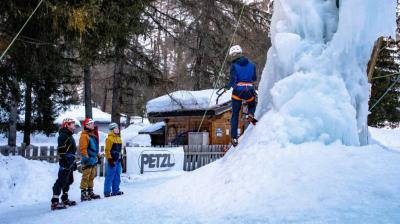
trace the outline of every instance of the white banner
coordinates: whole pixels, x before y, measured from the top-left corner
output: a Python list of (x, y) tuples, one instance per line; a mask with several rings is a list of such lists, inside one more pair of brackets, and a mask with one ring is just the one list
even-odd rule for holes
[(164, 148), (146, 147), (126, 147), (127, 159), (126, 163), (127, 167), (127, 174), (142, 174), (148, 172), (156, 172), (175, 171), (179, 171), (183, 170), (184, 152), (183, 147)]

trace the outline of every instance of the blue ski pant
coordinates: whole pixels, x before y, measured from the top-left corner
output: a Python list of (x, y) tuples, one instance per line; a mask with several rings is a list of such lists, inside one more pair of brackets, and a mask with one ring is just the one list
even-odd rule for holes
[(121, 180), (120, 177), (122, 171), (122, 167), (120, 159), (119, 161), (115, 162), (115, 165), (113, 166), (110, 165), (107, 160), (106, 169), (106, 175), (104, 185), (104, 194), (112, 193), (116, 193), (119, 192), (120, 188), (119, 188)]
[(248, 114), (254, 115), (256, 108), (255, 92), (254, 87), (244, 87), (238, 86), (240, 87), (236, 87), (233, 91), (232, 98), (232, 106), (231, 127), (231, 137), (233, 138), (237, 138), (238, 136), (238, 130), (239, 116), (242, 105), (243, 100), (247, 101), (248, 107)]

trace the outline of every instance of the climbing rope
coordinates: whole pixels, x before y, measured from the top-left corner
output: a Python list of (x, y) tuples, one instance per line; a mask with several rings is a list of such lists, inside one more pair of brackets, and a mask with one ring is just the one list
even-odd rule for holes
[(15, 36), (11, 42), (5, 50), (0, 57), (0, 62), (14, 43), (22, 31), (28, 23), (35, 13), (40, 6), (42, 4), (43, 0), (40, 0), (40, 1), (34, 10), (23, 25), (19, 31)]
[(373, 77), (372, 80), (377, 79), (389, 77), (393, 76), (400, 75), (400, 73), (395, 73), (386, 75), (383, 76)]
[(370, 109), (369, 112), (371, 112), (383, 99), (396, 84), (400, 79), (400, 77), (398, 77), (395, 81), (386, 91), (377, 101)]
[[(222, 65), (218, 73), (217, 79), (213, 84), (213, 90), (209, 100), (208, 105), (211, 103), (213, 95), (214, 95), (218, 84), (222, 73), (228, 58), (229, 54), (229, 50), (233, 44), (234, 38), (240, 24), (241, 19), (243, 15), (244, 9), (246, 5), (244, 2), (240, 12), (239, 17), (237, 22), (233, 33), (231, 39)], [(206, 109), (203, 116), (199, 126), (197, 132), (200, 132), (200, 130), (209, 109), (207, 107)]]

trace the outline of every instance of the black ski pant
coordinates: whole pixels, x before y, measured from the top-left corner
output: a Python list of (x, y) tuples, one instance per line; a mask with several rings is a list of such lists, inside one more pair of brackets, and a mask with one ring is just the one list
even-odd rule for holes
[(63, 194), (61, 198), (63, 202), (64, 201), (68, 199), (68, 193), (70, 186), (73, 182), (74, 181), (73, 176), (73, 170), (61, 169), (60, 169), (58, 173), (58, 178), (55, 183), (53, 187), (53, 195), (52, 202), (58, 202), (58, 198), (62, 190)]

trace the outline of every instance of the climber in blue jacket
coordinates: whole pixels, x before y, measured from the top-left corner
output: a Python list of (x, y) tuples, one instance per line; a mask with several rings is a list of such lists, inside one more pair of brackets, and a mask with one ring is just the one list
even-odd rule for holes
[(256, 65), (243, 55), (242, 48), (238, 45), (230, 47), (229, 54), (232, 62), (230, 72), (230, 80), (229, 84), (225, 87), (225, 91), (233, 87), (232, 98), (232, 106), (231, 129), (231, 141), (233, 146), (237, 146), (238, 142), (238, 129), (239, 115), (243, 100), (248, 104), (248, 113), (246, 117), (247, 121), (255, 125), (257, 121), (254, 117), (256, 106), (256, 101), (255, 82), (257, 81), (256, 70)]

